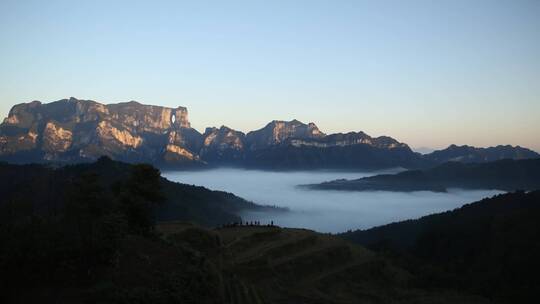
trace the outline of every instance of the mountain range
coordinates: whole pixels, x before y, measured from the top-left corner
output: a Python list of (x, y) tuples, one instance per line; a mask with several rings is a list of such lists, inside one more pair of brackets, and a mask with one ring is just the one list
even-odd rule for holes
[(412, 151), (408, 145), (387, 136), (373, 137), (361, 132), (325, 134), (313, 123), (306, 124), (297, 120), (287, 121), (274, 120), (261, 129), (245, 133), (224, 126), (207, 128), (203, 134), (191, 127), (188, 117), (188, 110), (184, 107), (171, 108), (158, 106), (144, 105), (134, 101), (107, 105), (89, 100), (80, 100), (73, 97), (45, 104), (38, 101), (16, 105), (10, 111), (8, 116), (0, 126), (0, 160), (17, 163), (43, 162), (70, 163), (93, 161), (104, 155), (120, 161), (151, 163), (159, 167), (214, 166), (228, 165), (255, 168), (280, 169), (314, 169), (329, 168), (352, 169), (377, 169), (393, 167), (416, 168), (425, 168), (448, 161), (483, 162), (507, 158), (517, 159), (536, 158), (540, 157), (538, 153), (522, 147), (502, 146), (488, 148), (460, 147), (453, 145), (445, 149), (424, 155)]

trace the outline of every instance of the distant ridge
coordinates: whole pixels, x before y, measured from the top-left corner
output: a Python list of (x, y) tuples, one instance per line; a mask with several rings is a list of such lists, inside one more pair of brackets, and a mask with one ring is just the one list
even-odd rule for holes
[(517, 160), (505, 159), (492, 162), (482, 163), (470, 163), (448, 162), (426, 170), (411, 170), (393, 174), (383, 174), (352, 180), (337, 180), (304, 186), (312, 189), (329, 190), (362, 191), (397, 191), (401, 192), (420, 191), (426, 191), (445, 192), (450, 188), (473, 189), (483, 189), (507, 191), (522, 190), (535, 190), (540, 189), (540, 159), (529, 159)]
[(442, 163), (450, 161), (466, 162), (470, 163), (477, 162), (487, 162), (505, 159), (524, 159), (539, 158), (540, 154), (529, 149), (518, 146), (504, 145), (499, 145), (494, 147), (478, 148), (466, 145), (461, 146), (451, 145), (445, 149), (436, 151), (425, 155), (425, 158), (437, 163)]

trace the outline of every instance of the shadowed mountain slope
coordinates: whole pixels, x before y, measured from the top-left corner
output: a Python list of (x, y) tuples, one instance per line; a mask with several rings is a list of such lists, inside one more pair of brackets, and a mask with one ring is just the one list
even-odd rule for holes
[(537, 291), (540, 286), (538, 275), (540, 268), (538, 257), (540, 253), (540, 191), (518, 192), (499, 195), (463, 206), (455, 210), (423, 217), (419, 219), (394, 223), (366, 230), (361, 230), (344, 233), (341, 237), (384, 253), (420, 277), (428, 284), (434, 287), (441, 286), (451, 286), (481, 294), (503, 303), (535, 303), (537, 299)]
[(529, 159), (540, 158), (540, 154), (529, 149), (518, 146), (513, 147), (509, 145), (504, 146), (500, 145), (495, 147), (480, 148), (464, 145), (465, 146), (450, 145), (448, 148), (440, 150), (424, 155), (425, 158), (436, 163), (442, 163), (450, 161), (472, 163), (490, 162), (505, 159)]
[(352, 180), (343, 179), (304, 186), (311, 189), (332, 190), (361, 191), (432, 191), (443, 192), (450, 188), (475, 189), (492, 189), (508, 191), (519, 190), (531, 190), (540, 189), (540, 159), (511, 160), (507, 159), (488, 163), (471, 163), (449, 162), (430, 169), (405, 171), (395, 174), (388, 174), (378, 175)]
[[(42, 165), (13, 165), (0, 163), (0, 195), (2, 199), (0, 207), (5, 207), (13, 202), (24, 201), (28, 206), (26, 211), (31, 213), (27, 215), (40, 215), (53, 213), (62, 208), (68, 201), (67, 197), (71, 187), (73, 187), (80, 176), (89, 175), (95, 175), (99, 182), (107, 191), (108, 195), (115, 195), (113, 187), (126, 181), (136, 165), (132, 165), (111, 160), (107, 158), (102, 158), (95, 163), (74, 165), (58, 168), (52, 168)], [(171, 182), (160, 177), (160, 189), (164, 196), (163, 202), (157, 205), (154, 211), (158, 220), (169, 220), (169, 219), (194, 221), (202, 225), (215, 226), (241, 220), (237, 214), (246, 209), (253, 210), (267, 208), (249, 202), (230, 193), (218, 191), (212, 191), (200, 186), (194, 186)]]

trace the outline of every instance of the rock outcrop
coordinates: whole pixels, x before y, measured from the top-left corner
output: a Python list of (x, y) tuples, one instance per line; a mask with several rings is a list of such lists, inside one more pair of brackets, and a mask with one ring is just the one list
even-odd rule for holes
[[(145, 105), (133, 101), (125, 103), (105, 105), (94, 101), (72, 98), (44, 104), (38, 101), (14, 106), (0, 128), (0, 156), (9, 159), (16, 159), (21, 152), (25, 152), (22, 162), (47, 160), (65, 162), (93, 160), (103, 155), (126, 161), (143, 161), (159, 163), (168, 159), (193, 161), (198, 160), (196, 156), (198, 147), (192, 137), (202, 137), (196, 130), (190, 128), (187, 109), (183, 107), (173, 108)], [(188, 135), (190, 144), (186, 144), (184, 133)], [(172, 153), (177, 157), (164, 157)]]
[(214, 128), (207, 128), (204, 134), (203, 133), (204, 141), (203, 146), (200, 153), (201, 157), (210, 162), (231, 163), (239, 163), (244, 159), (245, 149), (245, 134), (241, 132), (231, 129), (225, 126), (218, 128), (212, 127)]
[(63, 127), (53, 121), (46, 122), (45, 128), (43, 132), (43, 150), (52, 153), (62, 153), (67, 151), (71, 146), (73, 142), (73, 132), (67, 129), (61, 128)]
[(338, 146), (342, 147), (354, 145), (363, 144), (382, 149), (407, 148), (406, 144), (401, 143), (390, 137), (384, 136), (373, 138), (363, 132), (350, 132), (345, 134), (339, 133), (317, 138), (297, 139), (291, 139), (290, 144), (296, 147), (308, 146), (321, 148), (325, 148)]

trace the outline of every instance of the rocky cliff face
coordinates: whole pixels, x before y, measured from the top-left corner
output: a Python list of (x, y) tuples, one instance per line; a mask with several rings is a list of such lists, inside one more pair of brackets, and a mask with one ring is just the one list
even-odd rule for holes
[(283, 143), (293, 138), (300, 139), (315, 139), (322, 138), (326, 135), (320, 131), (314, 123), (305, 124), (297, 120), (287, 121), (280, 121), (274, 120), (261, 129), (247, 133), (246, 142), (250, 150), (255, 150), (265, 148)]
[(204, 139), (203, 146), (200, 153), (201, 157), (207, 161), (212, 162), (219, 162), (234, 163), (242, 161), (244, 159), (245, 149), (245, 134), (241, 132), (233, 130), (225, 126), (223, 126), (218, 129), (214, 127), (212, 128), (207, 128), (203, 135)]
[(295, 138), (290, 140), (291, 145), (297, 147), (312, 147), (325, 148), (338, 146), (341, 147), (363, 144), (382, 149), (408, 148), (407, 144), (401, 143), (390, 137), (384, 136), (374, 138), (362, 132), (350, 132), (345, 134), (341, 133), (333, 134), (327, 136), (315, 138), (303, 138), (299, 139)]
[[(194, 143), (193, 137), (201, 135), (190, 127), (187, 110), (184, 106), (174, 109), (165, 107), (144, 105), (134, 102), (105, 105), (94, 101), (71, 98), (45, 104), (38, 101), (14, 106), (0, 127), (0, 156), (15, 157), (22, 152), (33, 161), (45, 160), (62, 161), (72, 161), (91, 160), (103, 155), (124, 160), (159, 162), (165, 160), (164, 155), (168, 153), (170, 158), (192, 161), (198, 159), (194, 155), (197, 151), (190, 151), (190, 148), (199, 148), (194, 145), (185, 145), (184, 134), (189, 135), (190, 143)], [(182, 149), (175, 148), (180, 145)]]

